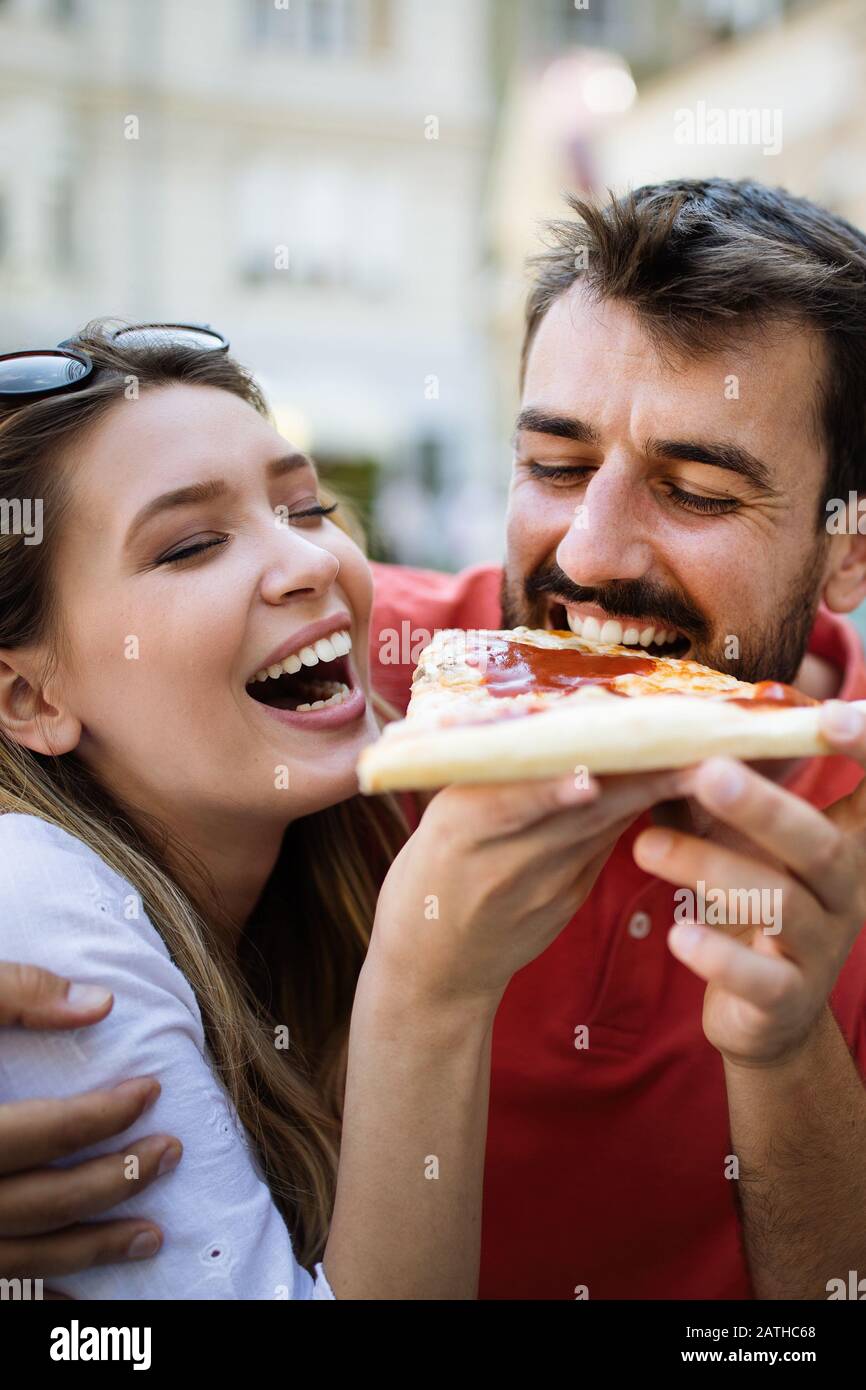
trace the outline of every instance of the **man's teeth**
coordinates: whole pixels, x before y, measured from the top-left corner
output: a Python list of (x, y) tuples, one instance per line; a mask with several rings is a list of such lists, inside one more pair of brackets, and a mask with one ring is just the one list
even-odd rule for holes
[(270, 678), (277, 679), (284, 674), (296, 674), (302, 667), (313, 667), (320, 662), (329, 662), (346, 655), (352, 650), (351, 636), (348, 631), (340, 631), (318, 641), (284, 658), (282, 662), (260, 670), (255, 674), (249, 683), (262, 682)]
[(652, 644), (663, 645), (674, 643), (680, 637), (676, 630), (653, 626), (648, 626), (641, 628), (632, 625), (624, 628), (620, 622), (610, 619), (601, 622), (593, 616), (582, 618), (566, 609), (567, 620), (570, 630), (575, 634), (588, 640), (610, 645), (639, 645), (645, 648)]
[(351, 693), (348, 686), (341, 682), (333, 695), (326, 699), (317, 700), (311, 703), (305, 703), (301, 704), (296, 707), (296, 712), (305, 712), (338, 705), (342, 703)]

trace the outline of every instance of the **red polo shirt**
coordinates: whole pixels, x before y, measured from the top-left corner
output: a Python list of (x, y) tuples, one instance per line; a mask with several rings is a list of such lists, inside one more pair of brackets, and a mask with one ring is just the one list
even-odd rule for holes
[[(643, 872), (632, 859), (632, 842), (649, 821), (645, 815), (618, 841), (586, 903), (543, 955), (515, 975), (504, 996), (495, 1023), (488, 1149), (485, 1174), (481, 1298), (574, 1299), (580, 1285), (595, 1299), (734, 1299), (752, 1296), (740, 1239), (733, 1182), (724, 1176), (731, 1147), (722, 1061), (701, 1030), (704, 984), (672, 956), (665, 941), (674, 911), (673, 887)], [(405, 711), (416, 654), (437, 627), (499, 628), (499, 568), (477, 567), (455, 576), (375, 565), (377, 596), (371, 631), (374, 684), (389, 701)], [(851, 626), (822, 608), (813, 629), (809, 648), (842, 672), (841, 699), (866, 698), (866, 667), (859, 638)], [(830, 999), (834, 1013), (860, 1068), (866, 1075), (866, 933), (861, 933)], [(856, 762), (836, 757), (808, 760), (787, 786), (822, 809), (853, 789), (862, 775)], [(574, 1046), (580, 1025), (588, 1027), (588, 1047)]]

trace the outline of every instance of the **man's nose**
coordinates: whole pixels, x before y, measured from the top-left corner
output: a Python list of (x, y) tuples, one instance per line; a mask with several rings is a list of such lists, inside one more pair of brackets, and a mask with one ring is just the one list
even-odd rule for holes
[(562, 539), (556, 553), (557, 564), (575, 584), (592, 587), (618, 579), (639, 579), (651, 568), (652, 548), (649, 538), (645, 495), (639, 483), (626, 466), (611, 462), (604, 463), (593, 475), (573, 516), (572, 523)]

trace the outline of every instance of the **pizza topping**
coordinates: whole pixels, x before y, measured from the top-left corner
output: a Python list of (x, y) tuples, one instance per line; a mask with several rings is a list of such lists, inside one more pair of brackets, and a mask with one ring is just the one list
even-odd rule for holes
[(796, 706), (807, 706), (816, 705), (820, 702), (781, 682), (766, 681), (755, 684), (752, 688), (752, 693), (731, 698), (729, 702), (748, 707), (762, 704)]
[(488, 641), (484, 682), (492, 696), (508, 698), (531, 693), (548, 693), (567, 694), (587, 684), (607, 686), (612, 689), (615, 678), (626, 674), (649, 675), (658, 667), (655, 658), (628, 654), (583, 652), (568, 648), (545, 648), (499, 638)]
[[(766, 681), (750, 685), (718, 672), (718, 687), (707, 690), (704, 682), (698, 681), (702, 668), (695, 667), (685, 676), (689, 665), (628, 651), (622, 646), (618, 650), (582, 651), (571, 647), (543, 646), (492, 634), (487, 640), (482, 682), (489, 695), (499, 699), (563, 696), (594, 687), (606, 693), (622, 696), (649, 693), (693, 694), (700, 693), (749, 707), (763, 705), (806, 706), (818, 703), (792, 687), (776, 681)], [(675, 680), (674, 670), (682, 667), (684, 683), (678, 688), (664, 681), (668, 669)], [(648, 681), (645, 689), (636, 690), (630, 681), (621, 681), (620, 677), (637, 677)]]

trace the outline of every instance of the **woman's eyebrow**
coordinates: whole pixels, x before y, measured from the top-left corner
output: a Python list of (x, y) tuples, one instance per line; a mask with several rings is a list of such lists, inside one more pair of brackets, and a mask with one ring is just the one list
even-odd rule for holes
[[(218, 478), (179, 487), (153, 498), (141, 508), (132, 521), (127, 533), (126, 546), (130, 546), (138, 532), (156, 516), (164, 512), (186, 506), (209, 502), (232, 491), (225, 479)], [(314, 468), (311, 461), (305, 454), (291, 453), (269, 462), (264, 469), (268, 479), (275, 479), (305, 468)]]
[(266, 473), (269, 479), (278, 478), (290, 473), (304, 468), (308, 468), (315, 472), (315, 466), (312, 460), (305, 454), (298, 452), (292, 452), (272, 461), (266, 466)]
[(212, 479), (207, 481), (191, 484), (177, 488), (153, 498), (141, 508), (132, 521), (128, 530), (125, 544), (127, 548), (132, 544), (141, 529), (161, 513), (186, 506), (208, 502), (226, 494), (230, 489), (224, 479)]

